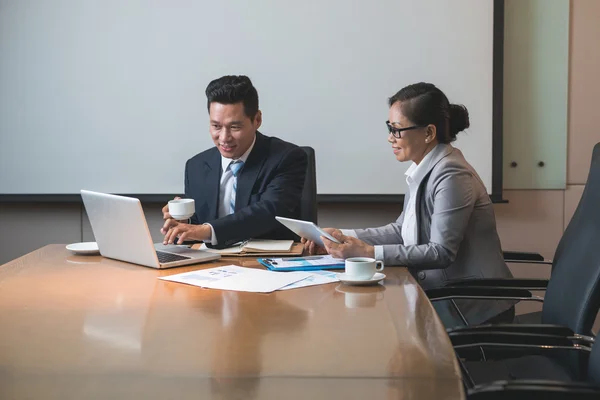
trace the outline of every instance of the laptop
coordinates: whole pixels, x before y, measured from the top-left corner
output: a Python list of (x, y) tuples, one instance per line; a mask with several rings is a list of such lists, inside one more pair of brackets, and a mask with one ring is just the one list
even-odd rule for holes
[(220, 258), (219, 254), (198, 250), (194, 250), (185, 246), (154, 244), (148, 228), (145, 216), (139, 199), (85, 190), (81, 190), (81, 194), (101, 256), (154, 268), (161, 269), (216, 260)]

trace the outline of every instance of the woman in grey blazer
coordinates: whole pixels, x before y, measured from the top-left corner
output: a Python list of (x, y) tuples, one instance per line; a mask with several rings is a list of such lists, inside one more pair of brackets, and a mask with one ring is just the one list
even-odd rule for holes
[[(503, 278), (512, 276), (504, 261), (496, 226), (493, 205), (481, 179), (459, 150), (450, 145), (459, 132), (469, 127), (468, 110), (463, 106), (449, 103), (445, 94), (431, 83), (418, 83), (403, 88), (389, 99), (388, 140), (398, 161), (412, 161), (406, 175), (409, 191), (406, 196), (402, 213), (396, 221), (382, 227), (351, 230), (326, 229), (342, 243), (338, 244), (323, 238), (326, 251), (336, 257), (344, 258), (362, 256), (382, 260), (385, 264), (406, 266), (424, 289), (440, 287), (450, 280), (469, 278)], [(469, 324), (492, 322), (511, 321), (514, 316), (513, 303), (504, 301), (457, 300), (456, 304)], [(435, 302), (436, 309), (447, 328), (464, 324), (452, 301)], [(311, 253), (319, 252), (314, 243), (308, 242), (304, 244)]]

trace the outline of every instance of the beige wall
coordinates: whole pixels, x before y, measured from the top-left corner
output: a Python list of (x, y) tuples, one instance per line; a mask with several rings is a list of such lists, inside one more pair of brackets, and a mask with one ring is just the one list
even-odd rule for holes
[(572, 0), (571, 6), (569, 84), (568, 144), (567, 181), (568, 185), (584, 185), (587, 178), (593, 145), (600, 142), (600, 123), (598, 109), (600, 105), (600, 1), (594, 0)]
[(564, 193), (564, 227), (567, 224), (574, 212), (578, 202), (581, 197), (588, 174), (593, 146), (600, 141), (600, 126), (598, 122), (598, 105), (600, 105), (600, 25), (597, 20), (600, 15), (600, 1), (594, 0), (572, 0), (571, 5), (569, 77), (568, 147), (567, 168), (567, 188)]
[(598, 107), (600, 103), (600, 25), (597, 20), (600, 15), (600, 1), (594, 0), (571, 0), (571, 7), (569, 77), (568, 147), (567, 168), (567, 188), (564, 193), (564, 223), (565, 227), (572, 216), (583, 191), (588, 174), (592, 150), (595, 144), (600, 142), (600, 126), (598, 122)]

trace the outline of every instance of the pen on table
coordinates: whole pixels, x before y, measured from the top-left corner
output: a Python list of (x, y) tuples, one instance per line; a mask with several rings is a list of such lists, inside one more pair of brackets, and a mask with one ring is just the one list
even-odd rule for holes
[(303, 257), (291, 258), (285, 259), (288, 261), (295, 261), (314, 260), (321, 259), (324, 257), (322, 256), (306, 256), (308, 257)]

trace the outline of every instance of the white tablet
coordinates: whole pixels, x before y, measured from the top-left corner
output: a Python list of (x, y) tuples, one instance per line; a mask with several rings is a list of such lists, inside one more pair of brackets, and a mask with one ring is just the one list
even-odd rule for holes
[(276, 216), (275, 218), (281, 223), (299, 236), (306, 239), (311, 240), (321, 247), (325, 247), (320, 237), (321, 236), (325, 237), (332, 241), (336, 243), (340, 243), (338, 240), (323, 230), (312, 222), (287, 218)]

